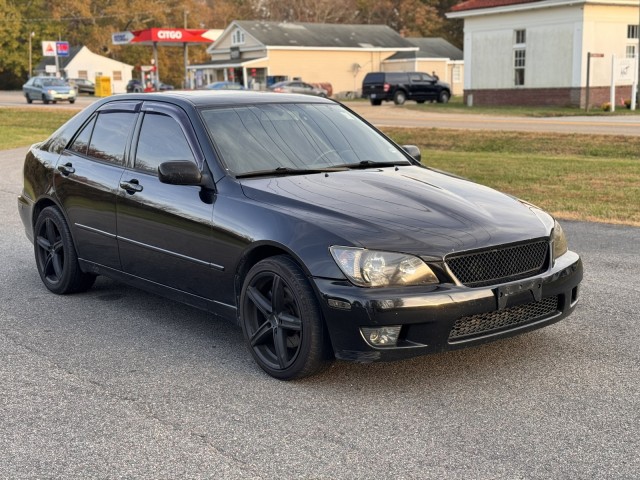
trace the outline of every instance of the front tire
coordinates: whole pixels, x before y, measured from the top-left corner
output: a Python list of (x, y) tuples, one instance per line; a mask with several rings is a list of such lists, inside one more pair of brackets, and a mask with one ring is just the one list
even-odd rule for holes
[(397, 105), (402, 105), (405, 103), (406, 99), (406, 94), (405, 92), (400, 90), (395, 93), (394, 98), (394, 103)]
[(290, 257), (282, 255), (262, 260), (252, 267), (245, 278), (240, 301), (240, 319), (245, 340), (254, 359), (265, 372), (278, 379), (289, 380), (305, 377), (319, 372), (328, 365), (330, 349), (326, 330), (320, 309), (310, 284), (301, 269)]
[(66, 294), (84, 291), (88, 290), (94, 283), (96, 276), (91, 274), (85, 273), (80, 269), (71, 233), (61, 212), (55, 207), (46, 207), (39, 215), (36, 221), (34, 231), (35, 236), (34, 251), (38, 271), (43, 282), (50, 291), (57, 294)]
[(28, 94), (29, 93), (25, 94), (26, 100), (28, 104), (32, 104), (33, 101)]
[(442, 91), (441, 91), (438, 97), (438, 103), (443, 103), (445, 104), (449, 102), (450, 96), (449, 92), (448, 92), (444, 90)]
[(49, 101), (45, 95), (42, 95), (42, 100), (44, 104), (49, 104)]

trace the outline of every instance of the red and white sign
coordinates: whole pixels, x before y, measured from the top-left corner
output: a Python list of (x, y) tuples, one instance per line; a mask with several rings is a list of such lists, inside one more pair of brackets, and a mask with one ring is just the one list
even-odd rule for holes
[(54, 41), (42, 41), (42, 48), (43, 56), (51, 56), (55, 57), (56, 55), (56, 42)]
[(129, 32), (119, 32), (112, 34), (112, 44), (143, 44), (150, 45), (154, 43), (163, 44), (205, 43), (212, 43), (219, 34), (218, 31), (214, 31), (206, 29), (191, 29), (169, 28), (152, 28), (148, 29)]

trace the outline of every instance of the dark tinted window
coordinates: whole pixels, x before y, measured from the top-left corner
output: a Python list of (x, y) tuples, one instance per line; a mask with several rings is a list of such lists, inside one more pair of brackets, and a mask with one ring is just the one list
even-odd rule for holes
[(98, 115), (88, 151), (88, 155), (100, 160), (120, 165), (124, 165), (124, 157), (125, 149), (129, 134), (133, 129), (136, 117), (136, 113), (120, 112), (103, 112)]
[(144, 116), (136, 153), (135, 168), (157, 174), (157, 167), (161, 162), (176, 160), (190, 160), (195, 162), (193, 154), (179, 124), (171, 117), (164, 115), (148, 113)]
[(73, 142), (69, 149), (86, 156), (87, 152), (89, 143), (95, 122), (95, 117), (84, 127), (80, 133)]
[(364, 83), (383, 83), (384, 81), (384, 73), (379, 72), (381, 73), (370, 73), (365, 76)]
[(386, 81), (389, 83), (397, 84), (398, 83), (404, 83), (408, 82), (408, 74), (404, 73), (388, 73), (387, 76)]

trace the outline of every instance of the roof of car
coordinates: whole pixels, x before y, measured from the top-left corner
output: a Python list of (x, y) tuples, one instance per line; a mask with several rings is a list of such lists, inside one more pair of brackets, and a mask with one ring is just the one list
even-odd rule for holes
[(299, 94), (276, 93), (233, 90), (173, 90), (175, 91), (144, 93), (135, 93), (114, 95), (103, 100), (100, 104), (119, 100), (168, 101), (178, 104), (185, 103), (195, 107), (216, 106), (247, 105), (277, 103), (318, 103), (331, 104), (336, 102), (325, 98)]

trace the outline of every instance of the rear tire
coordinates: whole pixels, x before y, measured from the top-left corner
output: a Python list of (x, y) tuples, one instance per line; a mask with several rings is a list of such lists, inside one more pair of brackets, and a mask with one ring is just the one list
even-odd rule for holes
[(62, 214), (58, 208), (52, 206), (44, 209), (39, 215), (36, 221), (34, 231), (34, 251), (38, 271), (43, 282), (50, 291), (57, 294), (66, 294), (84, 291), (88, 290), (95, 282), (96, 276), (92, 274), (84, 273), (80, 268), (71, 233)]
[(397, 105), (402, 105), (405, 103), (407, 96), (406, 98), (406, 93), (400, 90), (395, 93), (394, 98), (394, 103)]
[(301, 268), (288, 256), (280, 255), (260, 261), (250, 269), (244, 281), (240, 301), (240, 320), (245, 340), (254, 360), (266, 373), (280, 380), (291, 380), (312, 375), (327, 367), (329, 363), (330, 349), (326, 328), (315, 294)]

